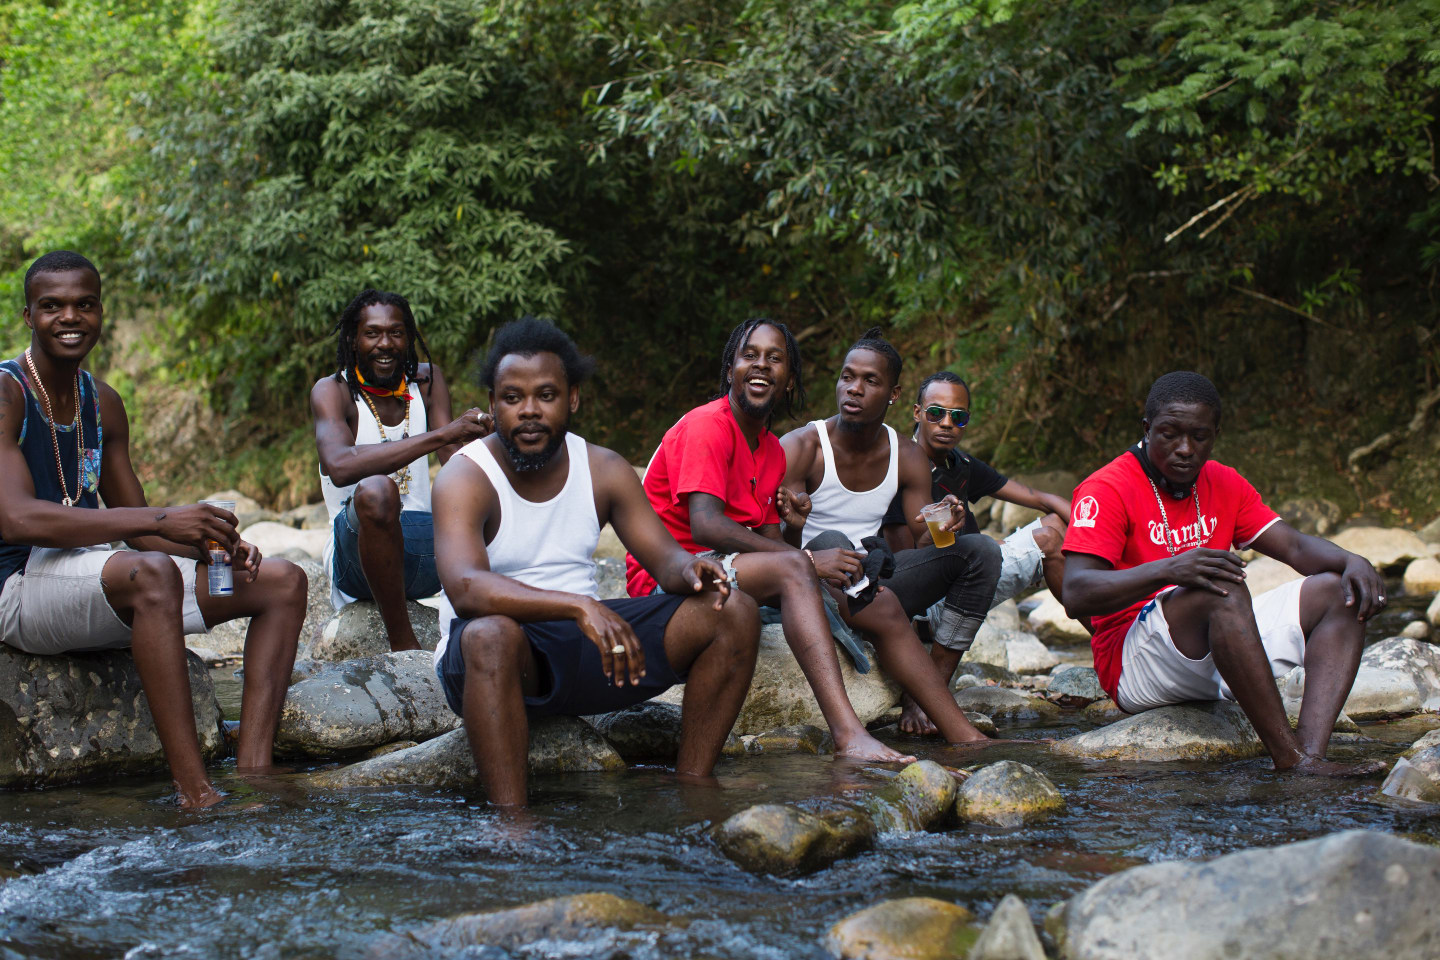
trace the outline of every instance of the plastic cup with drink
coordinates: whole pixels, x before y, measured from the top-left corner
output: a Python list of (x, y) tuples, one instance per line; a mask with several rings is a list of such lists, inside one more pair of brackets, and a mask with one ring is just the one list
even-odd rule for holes
[[(213, 540), (207, 540), (206, 546), (208, 557), (208, 586), (210, 597), (230, 596), (234, 593), (232, 560), (224, 546)], [(202, 500), (201, 503), (233, 513), (237, 502), (226, 500)]]
[(927, 505), (922, 508), (921, 515), (927, 525), (934, 545), (939, 548), (950, 547), (956, 541), (952, 530), (943, 530), (942, 525), (950, 522), (953, 516), (951, 504), (941, 502)]

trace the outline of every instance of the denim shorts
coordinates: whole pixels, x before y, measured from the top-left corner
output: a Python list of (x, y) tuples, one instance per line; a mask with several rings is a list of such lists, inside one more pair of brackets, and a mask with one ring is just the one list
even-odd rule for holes
[[(434, 554), (432, 514), (424, 511), (402, 511), (399, 517), (402, 531), (404, 552), (402, 569), (406, 599), (418, 599), (433, 596), (441, 590)], [(334, 586), (348, 596), (364, 600), (373, 599), (373, 594), (361, 566), (358, 542), (358, 521), (354, 514), (353, 500), (349, 500), (336, 517), (333, 528), (334, 548), (332, 571)]]

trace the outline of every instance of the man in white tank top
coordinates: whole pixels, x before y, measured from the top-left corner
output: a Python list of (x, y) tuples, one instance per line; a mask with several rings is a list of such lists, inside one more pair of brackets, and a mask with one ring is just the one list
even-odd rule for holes
[(424, 346), (407, 300), (396, 294), (367, 289), (350, 302), (337, 324), (337, 372), (316, 382), (311, 395), (321, 483), (332, 529), (323, 560), (332, 584), (332, 599), (337, 609), (358, 598), (375, 601), (392, 650), (420, 649), (406, 609), (406, 600), (432, 596), (440, 590), (434, 562), (428, 455), (435, 452), (442, 464), (464, 443), (486, 435), (491, 429), (490, 416), (474, 408), (452, 421), (449, 390), (438, 366), (418, 361), (417, 345)]
[[(496, 421), (496, 435), (467, 444), (437, 476), (434, 497), (437, 562), (445, 593), (435, 668), (449, 703), (463, 721), (478, 771), (493, 804), (525, 804), (529, 716), (604, 714), (649, 699), (677, 683), (685, 683), (682, 729), (675, 769), (682, 778), (709, 778), (746, 695), (753, 672), (759, 635), (758, 609), (719, 562), (691, 555), (677, 544), (651, 509), (632, 467), (621, 456), (568, 433), (569, 418), (579, 406), (579, 388), (592, 366), (562, 330), (530, 317), (499, 329), (481, 374)], [(607, 522), (666, 592), (656, 597), (599, 601), (592, 560), (602, 526)]]
[[(901, 361), (897, 351), (872, 328), (847, 353), (836, 386), (837, 415), (796, 428), (781, 439), (787, 466), (779, 509), (787, 542), (814, 550), (861, 547), (861, 540), (879, 536), (887, 509), (898, 493), (912, 517), (931, 499), (928, 461), (918, 446), (883, 423), (886, 412), (898, 397)], [(984, 738), (964, 717), (910, 625), (909, 618), (926, 611), (937, 600), (947, 604), (935, 639), (949, 645), (968, 646), (986, 616), (1000, 568), (1000, 548), (986, 536), (958, 537), (952, 546), (942, 549), (932, 546), (895, 553), (895, 573), (881, 581), (905, 614), (876, 644), (883, 664), (909, 695), (930, 713), (939, 732), (953, 743)]]

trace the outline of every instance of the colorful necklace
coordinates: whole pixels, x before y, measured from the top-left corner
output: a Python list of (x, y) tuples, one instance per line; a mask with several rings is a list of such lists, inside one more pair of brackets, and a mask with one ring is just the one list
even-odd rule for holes
[(72, 427), (76, 437), (77, 460), (76, 471), (76, 493), (72, 500), (63, 473), (52, 404), (32, 359), (31, 351), (28, 347), (24, 354), (26, 363), (38, 392), (44, 404), (46, 416), (50, 431), (57, 470), (57, 477), (62, 487), (62, 506), (76, 506), (82, 490), (81, 483), (81, 465), (83, 461), (83, 430), (81, 424), (81, 403), (80, 380), (77, 366), (74, 385), (74, 397), (75, 415)]
[[(409, 464), (391, 475), (397, 486), (398, 492), (403, 496), (408, 494), (411, 476)], [(386, 433), (377, 408), (367, 392), (362, 391), (361, 395), (375, 419), (380, 433), (382, 443), (392, 442)], [(407, 439), (409, 435), (408, 430), (411, 398), (408, 392), (403, 396), (404, 407), (403, 426), (401, 440)]]
[[(1152, 478), (1147, 475), (1147, 479), (1150, 483), (1162, 516), (1162, 529), (1165, 545), (1170, 556), (1174, 557), (1179, 551), (1178, 545), (1174, 543), (1174, 539), (1165, 508), (1157, 486)], [(1198, 475), (1192, 487), (1192, 493), (1196, 510), (1197, 528), (1203, 535), (1203, 526), (1200, 502), (1198, 496)]]

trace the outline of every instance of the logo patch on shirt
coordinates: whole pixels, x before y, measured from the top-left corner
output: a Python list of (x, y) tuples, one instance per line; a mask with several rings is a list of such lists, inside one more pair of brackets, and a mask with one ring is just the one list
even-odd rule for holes
[(1072, 522), (1074, 527), (1094, 527), (1099, 513), (1099, 504), (1093, 496), (1086, 496), (1076, 502), (1072, 514)]

